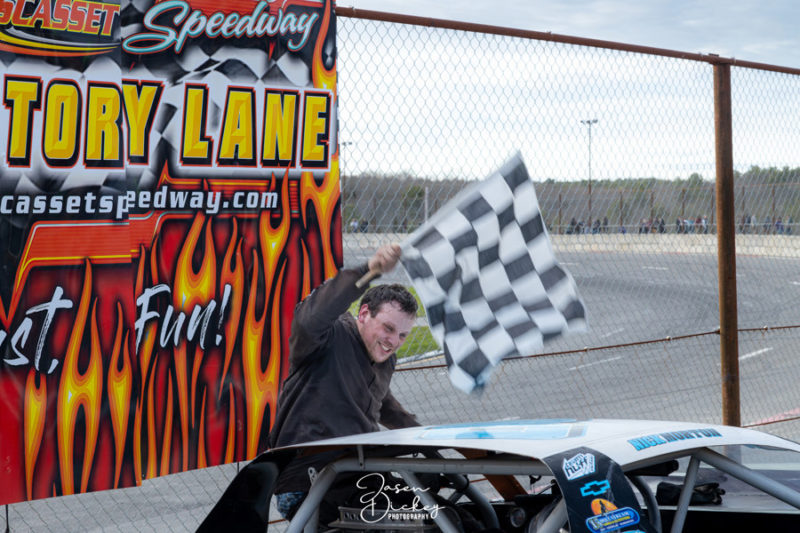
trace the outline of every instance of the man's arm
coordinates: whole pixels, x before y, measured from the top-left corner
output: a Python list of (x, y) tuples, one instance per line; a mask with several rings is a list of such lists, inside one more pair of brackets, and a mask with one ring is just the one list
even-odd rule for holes
[(364, 266), (358, 269), (343, 269), (335, 276), (321, 285), (296, 306), (291, 330), (290, 347), (290, 362), (296, 365), (300, 364), (305, 358), (326, 342), (337, 318), (348, 310), (349, 306), (365, 292), (367, 287), (357, 287), (356, 282), (369, 271), (384, 273), (391, 271), (397, 263), (402, 252), (398, 244), (388, 244), (380, 247)]
[(396, 429), (420, 425), (415, 416), (407, 411), (393, 395), (390, 390), (383, 401), (380, 412), (380, 423), (389, 429)]
[(333, 325), (337, 318), (348, 310), (349, 306), (365, 292), (366, 287), (360, 288), (356, 287), (356, 281), (367, 272), (367, 264), (360, 268), (342, 270), (313, 291), (302, 301), (295, 308), (291, 331), (290, 346), (290, 359), (292, 364), (299, 364), (309, 355), (326, 342), (333, 329)]

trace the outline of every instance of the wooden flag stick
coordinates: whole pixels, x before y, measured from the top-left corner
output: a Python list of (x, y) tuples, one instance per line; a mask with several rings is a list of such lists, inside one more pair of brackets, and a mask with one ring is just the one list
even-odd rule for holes
[(374, 279), (381, 275), (381, 271), (374, 269), (370, 270), (359, 279), (356, 283), (356, 287), (360, 289), (362, 288)]

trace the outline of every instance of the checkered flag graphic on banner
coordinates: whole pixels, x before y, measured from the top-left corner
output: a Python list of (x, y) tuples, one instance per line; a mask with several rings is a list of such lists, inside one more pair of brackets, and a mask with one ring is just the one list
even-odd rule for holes
[(586, 330), (586, 311), (573, 279), (556, 261), (548, 234), (540, 212), (535, 191), (521, 157), (518, 153), (497, 172), (467, 188), (444, 206), (403, 243), (402, 262), (426, 310), (432, 334), (444, 351), (452, 383), (467, 393), (484, 387), (494, 367), (506, 356), (529, 355), (540, 351), (545, 341), (568, 332)]
[[(312, 78), (312, 56), (290, 53), (284, 42), (289, 37), (279, 37), (274, 50), (268, 51), (266, 39), (216, 39), (198, 36), (179, 53), (169, 52), (139, 55), (123, 54), (123, 73), (145, 80), (164, 80), (165, 86), (150, 141), (154, 161), (146, 166), (129, 165), (126, 169), (126, 178), (133, 188), (155, 187), (161, 177), (164, 161), (169, 162), (169, 169), (175, 178), (182, 172), (197, 176), (197, 170), (183, 168), (178, 162), (183, 132), (183, 113), (185, 84), (190, 83), (212, 88), (225, 88), (239, 84), (255, 88), (257, 94), (263, 94), (263, 89), (279, 87), (315, 89)], [(154, 3), (149, 0), (130, 0), (123, 3), (121, 18), (121, 31), (123, 38), (149, 30), (143, 25), (147, 11)], [(226, 90), (211, 90), (209, 95), (208, 127), (218, 129), (225, 106)], [(270, 175), (261, 168), (236, 167), (236, 177), (257, 180), (267, 179)], [(324, 68), (332, 68), (335, 62), (335, 53), (323, 53)], [(227, 176), (231, 170), (208, 167), (205, 171)], [(335, 26), (333, 31), (329, 31), (330, 44), (325, 50), (334, 50)], [(288, 174), (290, 178), (299, 178), (303, 171), (293, 168)], [(338, 120), (338, 108), (334, 105), (331, 111), (333, 124)], [(331, 146), (336, 146), (337, 128), (332, 128)]]

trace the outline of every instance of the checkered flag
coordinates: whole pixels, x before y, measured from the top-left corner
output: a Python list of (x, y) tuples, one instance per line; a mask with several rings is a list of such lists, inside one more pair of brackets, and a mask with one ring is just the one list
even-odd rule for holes
[(412, 234), (403, 245), (402, 261), (426, 310), (432, 334), (444, 351), (452, 383), (461, 390), (471, 392), (484, 386), (494, 366), (507, 356), (532, 354), (542, 349), (544, 341), (571, 331), (586, 330), (586, 311), (573, 279), (556, 261), (539, 208), (534, 188), (521, 157), (518, 153), (497, 172), (465, 189)]

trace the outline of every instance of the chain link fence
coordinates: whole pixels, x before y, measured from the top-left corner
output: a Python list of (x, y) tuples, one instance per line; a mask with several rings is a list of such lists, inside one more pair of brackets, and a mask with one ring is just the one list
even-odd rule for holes
[[(585, 333), (559, 339), (545, 347), (545, 353), (503, 362), (481, 396), (464, 396), (449, 384), (446, 368), (421, 316), (393, 382), (394, 393), (426, 423), (497, 419), (612, 417), (720, 421), (721, 397), (715, 187), (713, 71), (710, 64), (698, 60), (487, 33), (341, 16), (338, 20), (339, 139), (345, 267), (363, 263), (379, 243), (401, 240), (473, 180), (482, 178), (519, 150), (533, 179), (558, 258), (575, 278), (589, 311), (590, 329)], [(796, 303), (800, 288), (800, 137), (794, 116), (800, 96), (800, 76), (736, 66), (732, 70), (741, 403), (743, 424), (800, 439), (797, 349), (800, 324)], [(6, 531), (194, 531), (238, 470), (235, 464), (147, 480), (142, 487), (7, 505)], [(394, 279), (407, 282), (402, 271)]]
[[(518, 362), (519, 371), (498, 370), (487, 393), (477, 400), (440, 394), (449, 384), (429, 385), (430, 373), (447, 377), (442, 366), (408, 371), (422, 382), (406, 384), (405, 400), (443, 406), (421, 410), (433, 421), (469, 418), (565, 416), (624, 416), (720, 421), (719, 300), (717, 264), (713, 66), (703, 61), (550, 41), (362, 19), (346, 19), (340, 24), (342, 180), (346, 257), (364, 259), (381, 241), (401, 240), (471, 181), (489, 174), (517, 150), (523, 154), (559, 259), (576, 279), (589, 311), (590, 331), (546, 345), (546, 353), (565, 353)], [(800, 279), (793, 280), (800, 256), (797, 242), (800, 181), (799, 136), (790, 110), (797, 105), (800, 79), (797, 75), (736, 67), (732, 68), (734, 149), (740, 325), (746, 327), (800, 325), (792, 304)], [(743, 422), (752, 425), (800, 406), (789, 389), (753, 391), (754, 361), (765, 360), (795, 376), (793, 344), (769, 328), (757, 339), (740, 339)], [(626, 383), (648, 383), (630, 410), (614, 388), (608, 390), (604, 372)], [(578, 353), (587, 366), (582, 384), (566, 379), (574, 363), (548, 366), (539, 360), (577, 357)], [(686, 368), (704, 378), (695, 385), (708, 399), (678, 400), (679, 391), (694, 391), (681, 376)], [(636, 367), (636, 358), (655, 340), (671, 358)], [(525, 409), (514, 403), (520, 374), (526, 376)], [(772, 425), (768, 429), (791, 437), (794, 431), (789, 423)], [(564, 387), (537, 395), (538, 387), (556, 382)], [(412, 353), (429, 350), (428, 339), (423, 337)], [(643, 391), (672, 397), (663, 405)], [(585, 405), (582, 388), (592, 387), (592, 401)], [(485, 399), (494, 395), (506, 399), (495, 404)]]

